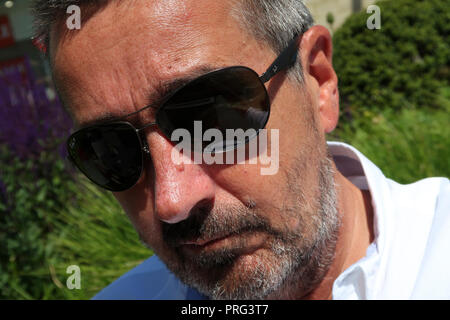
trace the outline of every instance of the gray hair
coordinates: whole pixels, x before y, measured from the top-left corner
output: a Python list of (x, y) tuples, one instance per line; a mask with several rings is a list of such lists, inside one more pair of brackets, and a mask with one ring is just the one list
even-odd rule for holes
[[(285, 48), (295, 35), (300, 35), (307, 31), (313, 24), (313, 19), (309, 11), (304, 4), (302, 0), (233, 0), (235, 3), (232, 14), (243, 27), (246, 30), (258, 40), (266, 44), (275, 52), (279, 54)], [(85, 5), (94, 6), (104, 4), (109, 0), (32, 0), (32, 11), (34, 15), (34, 21), (35, 37), (41, 37), (48, 48), (50, 28), (65, 12), (68, 6), (73, 5)], [(293, 70), (294, 76), (299, 82), (303, 82), (303, 75), (301, 63), (297, 63), (296, 67)]]
[[(288, 44), (296, 35), (300, 36), (310, 28), (314, 23), (313, 18), (310, 12), (304, 4), (302, 0), (235, 0), (236, 4), (233, 9), (232, 15), (243, 25), (244, 29), (249, 31), (255, 38), (255, 39), (267, 44), (275, 53), (280, 54), (282, 50), (286, 48)], [(303, 72), (301, 63), (297, 63), (292, 72), (294, 79), (301, 83), (303, 82)]]

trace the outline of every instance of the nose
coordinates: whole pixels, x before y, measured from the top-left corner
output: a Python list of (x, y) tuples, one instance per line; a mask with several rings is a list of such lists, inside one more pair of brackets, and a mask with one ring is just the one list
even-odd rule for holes
[[(152, 159), (155, 172), (154, 183), (155, 200), (154, 207), (155, 213), (160, 220), (172, 224), (177, 223), (188, 218), (193, 208), (213, 201), (215, 193), (215, 186), (214, 182), (201, 165), (193, 163), (190, 158), (180, 155), (173, 145), (162, 136), (157, 136), (152, 143), (154, 148), (151, 147), (152, 153)], [(182, 157), (183, 161), (174, 161), (173, 156), (175, 154)]]

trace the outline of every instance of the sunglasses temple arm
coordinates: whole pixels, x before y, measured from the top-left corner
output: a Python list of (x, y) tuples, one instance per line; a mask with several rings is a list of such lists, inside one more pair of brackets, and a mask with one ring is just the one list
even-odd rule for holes
[(279, 72), (285, 69), (289, 68), (294, 65), (297, 59), (298, 48), (297, 45), (297, 36), (295, 36), (289, 43), (287, 47), (281, 53), (267, 70), (260, 76), (260, 80), (264, 83), (267, 82)]

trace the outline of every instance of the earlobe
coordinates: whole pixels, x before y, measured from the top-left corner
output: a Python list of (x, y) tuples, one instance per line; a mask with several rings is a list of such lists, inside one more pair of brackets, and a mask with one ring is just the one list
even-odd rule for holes
[(332, 40), (329, 32), (324, 26), (314, 26), (307, 31), (302, 37), (301, 48), (302, 59), (304, 68), (305, 77), (308, 77), (313, 83), (311, 90), (312, 95), (316, 97), (321, 125), (325, 133), (333, 131), (337, 124), (339, 115), (339, 103), (338, 80), (332, 64)]

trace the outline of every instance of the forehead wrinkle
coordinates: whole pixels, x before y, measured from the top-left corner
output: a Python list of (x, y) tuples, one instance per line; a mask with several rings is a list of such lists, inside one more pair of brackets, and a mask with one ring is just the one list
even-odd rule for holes
[[(121, 108), (113, 108), (114, 111), (110, 110), (101, 113), (101, 114), (76, 124), (76, 127), (81, 128), (113, 120), (132, 120), (126, 118), (136, 114), (138, 116), (132, 121), (141, 125), (141, 126), (154, 121), (156, 111), (167, 97), (176, 90), (198, 77), (212, 71), (219, 69), (213, 65), (205, 64), (196, 67), (188, 71), (182, 76), (167, 80), (161, 80), (152, 90), (147, 96), (147, 104), (133, 112), (129, 113), (123, 112)], [(145, 116), (139, 112), (148, 110), (149, 112), (145, 112)]]

